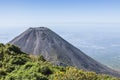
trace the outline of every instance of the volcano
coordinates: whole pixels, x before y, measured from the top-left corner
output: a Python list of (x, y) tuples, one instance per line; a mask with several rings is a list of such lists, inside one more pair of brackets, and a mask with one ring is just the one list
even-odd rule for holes
[(91, 71), (95, 71), (97, 73), (110, 74), (108, 75), (120, 76), (117, 72), (98, 62), (93, 59), (74, 46), (72, 45), (68, 42), (62, 38), (57, 34), (51, 30), (45, 27), (37, 27), (35, 28), (30, 28), (25, 31), (21, 34), (9, 42), (11, 44), (13, 44), (17, 46), (24, 52), (28, 54), (36, 55), (40, 55), (44, 56), (46, 60), (51, 62), (56, 65), (65, 66), (72, 66), (85, 70)]

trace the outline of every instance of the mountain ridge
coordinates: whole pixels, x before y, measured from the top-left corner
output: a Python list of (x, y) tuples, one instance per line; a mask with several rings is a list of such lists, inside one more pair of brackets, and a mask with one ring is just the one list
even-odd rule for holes
[(35, 28), (30, 28), (15, 38), (11, 41), (8, 43), (13, 44), (21, 48), (22, 51), (27, 53), (29, 54), (33, 53), (35, 55), (41, 55), (45, 57), (45, 59), (51, 62), (56, 65), (69, 66), (67, 65), (71, 66), (74, 66), (81, 69), (92, 71), (94, 71), (98, 73), (101, 73), (113, 75), (120, 75), (117, 72), (101, 64), (85, 54), (80, 50), (72, 45), (68, 42), (62, 38), (57, 34), (48, 28), (46, 27), (39, 27)]

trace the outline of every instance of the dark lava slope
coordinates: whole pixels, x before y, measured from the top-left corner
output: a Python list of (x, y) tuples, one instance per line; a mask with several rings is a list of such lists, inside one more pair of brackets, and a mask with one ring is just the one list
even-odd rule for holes
[(45, 27), (39, 27), (35, 28), (30, 28), (15, 38), (11, 41), (9, 43), (13, 44), (21, 48), (22, 51), (27, 53), (30, 54), (38, 55), (42, 55), (46, 58), (45, 59), (51, 62), (56, 65), (69, 66), (73, 66), (77, 67), (81, 69), (92, 71), (94, 71), (98, 73), (101, 73), (108, 74), (116, 76), (120, 76), (117, 72), (99, 63), (90, 57), (86, 55), (81, 51), (77, 48), (72, 45), (66, 41), (54, 32), (49, 29)]

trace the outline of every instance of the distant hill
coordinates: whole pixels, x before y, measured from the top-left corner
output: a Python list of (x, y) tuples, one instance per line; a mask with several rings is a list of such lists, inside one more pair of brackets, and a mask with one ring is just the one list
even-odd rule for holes
[(43, 56), (41, 56), (29, 55), (23, 52), (17, 47), (13, 45), (7, 44), (8, 45), (0, 44), (0, 80), (120, 80), (119, 78), (116, 78), (111, 76), (100, 74), (96, 74), (95, 72), (91, 72), (80, 70), (76, 68), (72, 67), (67, 67), (57, 66), (53, 65), (45, 60)]
[(54, 32), (51, 30), (45, 27), (39, 27), (35, 28), (30, 28), (15, 38), (8, 43), (13, 44), (19, 47), (20, 47), (21, 50), (26, 53), (34, 55), (40, 55), (44, 56), (46, 60), (51, 62), (56, 65), (65, 66), (72, 66), (82, 69), (90, 71), (95, 71), (97, 73), (109, 74), (111, 75), (120, 76), (117, 72), (99, 63), (90, 57), (85, 54), (80, 50), (69, 43), (62, 38)]

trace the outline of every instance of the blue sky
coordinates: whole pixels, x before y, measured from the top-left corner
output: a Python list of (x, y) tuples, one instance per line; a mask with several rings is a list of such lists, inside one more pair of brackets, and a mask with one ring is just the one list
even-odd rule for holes
[[(120, 0), (0, 0), (0, 41), (5, 42), (4, 40), (6, 40), (8, 41), (17, 35), (25, 30), (30, 27), (34, 27), (43, 26), (48, 27), (57, 32), (61, 34), (62, 32), (70, 31), (74, 32), (79, 31), (77, 32), (84, 30), (88, 31), (94, 28), (91, 28), (91, 26), (95, 28), (93, 29), (98, 29), (95, 27), (101, 27), (100, 31), (105, 29), (105, 30), (109, 29), (111, 30), (116, 29), (113, 31), (118, 30), (119, 30), (118, 27), (120, 27)], [(112, 27), (111, 29), (109, 28)], [(9, 36), (10, 38), (7, 37)]]
[(118, 0), (0, 0), (0, 27), (17, 27), (34, 26), (48, 26), (52, 25), (61, 26), (65, 25), (66, 26), (73, 25), (90, 24), (106, 23), (115, 24), (117, 23), (118, 25), (120, 22), (120, 1)]

